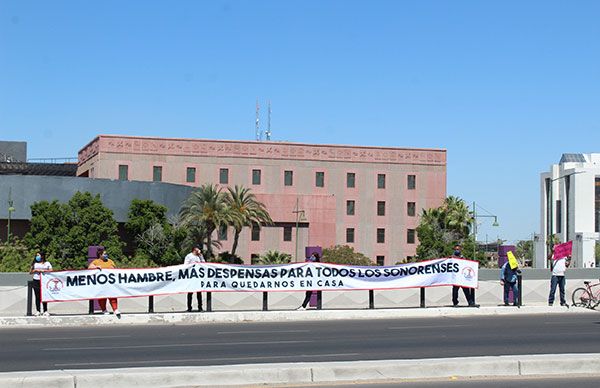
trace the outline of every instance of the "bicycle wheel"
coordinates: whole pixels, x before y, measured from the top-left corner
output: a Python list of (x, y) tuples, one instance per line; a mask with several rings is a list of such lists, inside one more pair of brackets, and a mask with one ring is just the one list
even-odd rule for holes
[(588, 307), (589, 307), (592, 300), (593, 299), (587, 289), (583, 288), (576, 288), (572, 294), (572, 302), (573, 306)]

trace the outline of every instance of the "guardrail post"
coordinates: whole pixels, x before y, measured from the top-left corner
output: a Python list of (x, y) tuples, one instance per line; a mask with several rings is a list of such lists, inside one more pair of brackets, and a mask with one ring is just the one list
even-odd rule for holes
[(268, 292), (264, 291), (262, 297), (262, 311), (268, 311)]
[(517, 276), (518, 295), (518, 306), (522, 306), (522, 276), (523, 275), (519, 274)]
[(94, 313), (94, 302), (96, 302), (92, 299), (90, 300), (89, 301), (88, 310), (88, 314), (90, 314), (90, 315)]
[(27, 304), (26, 315), (28, 316), (32, 316), (32, 301), (33, 285), (33, 281), (31, 280), (27, 282)]
[(148, 313), (154, 313), (154, 296), (152, 295), (151, 294), (148, 298)]
[(425, 308), (426, 307), (425, 300), (425, 287), (421, 287), (420, 290), (420, 306), (421, 308)]
[(374, 290), (369, 290), (369, 309), (374, 309)]
[(322, 308), (322, 291), (317, 291), (317, 310), (321, 310)]
[(212, 312), (212, 294), (211, 292), (207, 292), (206, 295), (206, 311), (208, 312)]

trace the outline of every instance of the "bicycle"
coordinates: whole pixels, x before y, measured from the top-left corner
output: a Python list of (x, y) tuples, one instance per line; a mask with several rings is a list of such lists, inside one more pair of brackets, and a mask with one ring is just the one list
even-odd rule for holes
[(600, 288), (594, 295), (594, 291), (592, 288), (600, 285), (600, 281), (599, 283), (592, 284), (588, 281), (584, 281), (585, 287), (581, 287), (574, 290), (572, 294), (572, 298), (573, 306), (587, 307), (588, 308), (595, 309), (600, 303)]

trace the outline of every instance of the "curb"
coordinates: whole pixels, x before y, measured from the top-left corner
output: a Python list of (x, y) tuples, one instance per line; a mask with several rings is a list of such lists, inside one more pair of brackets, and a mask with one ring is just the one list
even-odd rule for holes
[(225, 366), (138, 368), (95, 370), (72, 370), (35, 372), (35, 376), (30, 372), (9, 372), (0, 374), (0, 387), (8, 387), (37, 388), (41, 386), (52, 388), (112, 388), (120, 386), (143, 386), (166, 387), (230, 385), (267, 384), (291, 384), (346, 383), (361, 381), (377, 381), (461, 377), (510, 377), (515, 376), (600, 374), (600, 354), (586, 354), (526, 355), (407, 360), (388, 360), (320, 363), (317, 367), (312, 363), (234, 365)]
[(446, 307), (426, 308), (341, 310), (275, 311), (250, 311), (198, 313), (187, 313), (122, 314), (122, 318), (118, 319), (112, 315), (107, 316), (98, 314), (92, 315), (63, 315), (32, 317), (0, 317), (0, 329), (9, 327), (72, 326), (90, 326), (111, 324), (124, 325), (146, 325), (150, 324), (187, 325), (202, 323), (276, 322), (287, 322), (333, 320), (354, 320), (377, 319), (446, 317), (542, 314), (589, 313), (599, 313), (596, 311), (579, 307), (572, 307), (568, 309), (561, 307), (539, 306), (524, 306), (519, 309), (512, 307), (486, 307), (476, 308), (458, 308)]

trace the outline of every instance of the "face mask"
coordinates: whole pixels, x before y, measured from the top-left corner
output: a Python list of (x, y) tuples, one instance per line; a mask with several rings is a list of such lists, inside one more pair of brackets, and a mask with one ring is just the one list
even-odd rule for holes
[(104, 261), (108, 261), (108, 256), (107, 254), (103, 254), (102, 258), (103, 260)]
[(41, 262), (42, 260), (42, 259), (40, 255), (36, 255), (35, 257), (35, 261), (37, 262)]
[(460, 256), (461, 252), (460, 250), (455, 250), (454, 253), (455, 256)]

